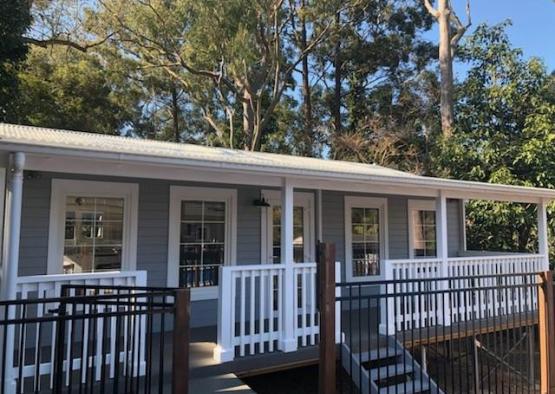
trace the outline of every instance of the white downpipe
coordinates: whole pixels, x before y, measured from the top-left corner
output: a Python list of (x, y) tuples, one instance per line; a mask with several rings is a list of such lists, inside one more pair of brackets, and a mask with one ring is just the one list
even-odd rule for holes
[[(6, 241), (4, 258), (2, 264), (2, 299), (16, 299), (19, 256), (21, 213), (23, 185), (23, 170), (25, 162), (25, 154), (21, 152), (17, 152), (10, 157), (11, 161), (8, 186), (7, 207), (8, 224), (5, 229), (6, 233), (5, 239)], [(15, 379), (13, 372), (14, 342), (14, 326), (8, 326), (3, 334), (6, 335), (6, 341), (5, 358), (6, 366), (2, 366), (5, 370), (7, 378), (3, 381), (5, 393), (14, 393), (16, 388)], [(15, 309), (11, 308), (8, 312), (8, 319), (15, 319)]]
[(281, 351), (288, 352), (297, 350), (297, 339), (295, 333), (295, 315), (297, 311), (290, 307), (295, 304), (297, 286), (294, 272), (293, 241), (293, 217), (294, 189), (290, 180), (284, 178), (282, 182), (281, 225), (281, 263), (285, 270), (282, 290), (283, 292), (283, 306), (282, 311), (283, 315), (282, 322), (281, 335), (278, 346)]

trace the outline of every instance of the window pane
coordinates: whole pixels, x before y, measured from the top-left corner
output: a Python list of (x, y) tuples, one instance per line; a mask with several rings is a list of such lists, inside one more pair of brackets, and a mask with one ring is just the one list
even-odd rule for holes
[(96, 247), (94, 250), (95, 255), (94, 257), (95, 267), (95, 271), (106, 270), (118, 270), (121, 266), (121, 247), (117, 246), (112, 247)]
[(272, 209), (272, 221), (275, 226), (280, 226), (281, 222), (281, 207), (279, 206), (274, 206)]
[(293, 251), (294, 257), (294, 262), (299, 263), (304, 261), (304, 249), (303, 245), (294, 245)]
[(225, 222), (225, 202), (204, 202), (204, 222), (211, 222), (216, 221)]
[(181, 243), (198, 243), (202, 242), (202, 225), (199, 221), (199, 223), (181, 223)]
[(293, 230), (293, 243), (296, 245), (303, 244), (303, 228), (301, 227), (294, 227)]
[(363, 223), (364, 213), (364, 208), (352, 208), (352, 223), (354, 224)]
[(301, 207), (294, 207), (293, 214), (293, 222), (294, 226), (298, 226), (302, 227), (303, 225), (303, 208)]
[(364, 239), (364, 226), (362, 225), (353, 225), (352, 228), (352, 242), (362, 242)]
[(203, 266), (216, 265), (220, 265), (224, 263), (224, 244), (220, 245), (205, 245), (203, 252)]
[(202, 247), (199, 243), (199, 245), (182, 245), (180, 248), (180, 253), (179, 264), (182, 266), (188, 265), (187, 266), (201, 265), (201, 253)]
[(109, 244), (112, 245), (117, 244), (121, 244), (123, 235), (123, 223), (120, 221), (110, 221), (108, 222), (103, 222), (97, 223), (95, 231), (96, 237), (96, 244), (100, 244), (105, 245)]
[(365, 228), (365, 235), (364, 240), (366, 241), (375, 242), (379, 242), (379, 235), (378, 231), (379, 227), (376, 223), (371, 225), (366, 225)]
[(93, 250), (92, 246), (78, 246), (74, 247), (64, 247), (63, 273), (75, 273), (90, 272), (92, 271), (93, 257)]
[(378, 210), (376, 209), (365, 209), (365, 219), (364, 217), (365, 223), (377, 224), (378, 222)]
[(202, 202), (198, 201), (182, 201), (182, 220), (187, 221), (192, 221), (197, 222), (202, 220)]
[(206, 223), (204, 227), (204, 243), (223, 243), (225, 240), (225, 223)]

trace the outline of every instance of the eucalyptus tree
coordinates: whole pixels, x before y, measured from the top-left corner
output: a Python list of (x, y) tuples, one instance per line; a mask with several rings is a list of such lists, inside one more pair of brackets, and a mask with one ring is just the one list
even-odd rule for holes
[(283, 0), (231, 0), (223, 2), (212, 0), (201, 2), (192, 0), (158, 1), (144, 1), (102, 0), (96, 19), (105, 23), (105, 35), (113, 35), (120, 50), (146, 67), (158, 68), (169, 75), (187, 91), (194, 104), (200, 108), (204, 120), (216, 134), (222, 144), (232, 147), (242, 146), (247, 149), (256, 150), (260, 148), (262, 137), (286, 91), (294, 85), (293, 74), (295, 69), (317, 45), (325, 39), (330, 29), (330, 23), (324, 18), (312, 25), (312, 34), (303, 49), (290, 44), (290, 37), (294, 35), (292, 21), (297, 19), (298, 8)]
[(450, 0), (438, 0), (437, 8), (435, 8), (430, 0), (423, 0), (424, 5), (428, 11), (437, 21), (439, 28), (439, 61), (441, 81), (440, 100), (440, 105), (441, 123), (443, 135), (448, 138), (452, 135), (454, 124), (453, 101), (454, 89), (453, 60), (455, 56), (455, 52), (460, 40), (471, 25), (470, 6), (470, 0), (467, 0), (466, 7), (467, 20), (464, 24), (456, 13)]

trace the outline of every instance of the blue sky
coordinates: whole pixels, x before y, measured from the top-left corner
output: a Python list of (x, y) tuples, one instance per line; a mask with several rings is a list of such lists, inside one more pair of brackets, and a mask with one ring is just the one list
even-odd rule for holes
[[(478, 25), (484, 22), (491, 25), (499, 23), (507, 19), (511, 20), (513, 24), (507, 31), (514, 47), (522, 48), (526, 57), (535, 56), (543, 59), (549, 71), (555, 70), (555, 0), (471, 0), (472, 25), (470, 32)], [(465, 10), (466, 0), (452, 0), (454, 6), (462, 20), (466, 20)], [(437, 24), (433, 31), (426, 33), (425, 37), (437, 41)], [(459, 65), (459, 72), (465, 69)]]

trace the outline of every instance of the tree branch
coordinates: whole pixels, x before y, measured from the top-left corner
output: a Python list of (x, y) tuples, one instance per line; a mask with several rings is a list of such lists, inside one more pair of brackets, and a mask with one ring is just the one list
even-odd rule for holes
[(42, 40), (29, 37), (23, 37), (24, 42), (33, 45), (44, 48), (51, 46), (64, 46), (73, 48), (84, 53), (86, 53), (88, 50), (103, 44), (111, 38), (115, 33), (111, 33), (100, 40), (93, 42), (84, 44), (80, 44), (71, 40), (54, 37), (52, 38)]
[(460, 19), (456, 14), (453, 9), (451, 9), (450, 18), (453, 23), (457, 29), (455, 35), (451, 38), (450, 43), (452, 55), (453, 57), (457, 46), (460, 40), (466, 32), (472, 23), (471, 19), (470, 6), (470, 0), (467, 0), (466, 7), (467, 22), (464, 26)]
[(430, 2), (430, 0), (423, 0), (423, 3), (428, 12), (435, 18), (437, 19), (439, 16), (439, 11), (433, 7), (433, 6)]

